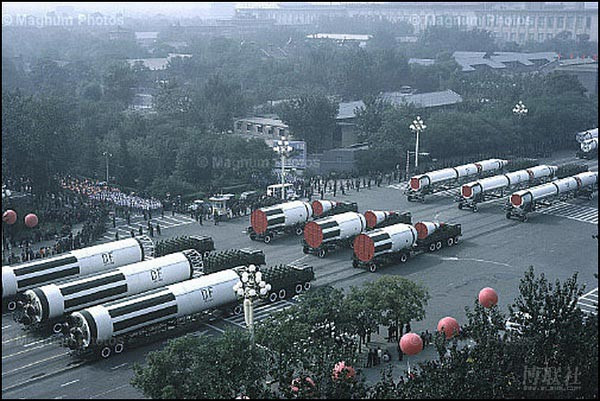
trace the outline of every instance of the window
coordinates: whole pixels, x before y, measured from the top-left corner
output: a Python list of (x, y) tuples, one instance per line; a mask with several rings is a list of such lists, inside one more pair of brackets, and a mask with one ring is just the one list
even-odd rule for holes
[(534, 41), (534, 33), (529, 33), (528, 36), (528, 41), (532, 41), (530, 42)]
[(566, 23), (566, 28), (569, 29), (573, 29), (574, 25), (574, 17), (572, 16), (568, 17), (567, 16)]
[(510, 39), (511, 41), (515, 41), (516, 37), (516, 33), (512, 32), (510, 35)]
[(525, 33), (519, 33), (519, 41), (520, 43), (524, 42), (525, 38)]
[(251, 131), (252, 124), (251, 123), (247, 123), (246, 126), (246, 131)]
[(545, 21), (545, 17), (538, 17), (537, 26), (541, 28), (543, 28), (545, 24), (544, 25)]
[(262, 133), (263, 131), (263, 126), (261, 125), (257, 125), (257, 132)]
[(583, 18), (582, 16), (578, 16), (576, 22), (576, 28), (579, 29), (583, 28)]
[(547, 36), (547, 40), (548, 40), (552, 39), (553, 35), (552, 33), (548, 33)]
[(586, 17), (586, 28), (589, 29), (591, 28), (591, 17)]
[(236, 122), (236, 129), (239, 130), (240, 130), (242, 126), (242, 122), (241, 121), (237, 121), (239, 122)]
[(557, 17), (557, 26), (555, 27), (560, 28), (564, 28), (564, 17)]
[(547, 17), (547, 24), (548, 28), (554, 28), (554, 17)]
[(544, 33), (539, 33), (538, 36), (538, 40), (539, 42), (543, 42), (544, 40)]

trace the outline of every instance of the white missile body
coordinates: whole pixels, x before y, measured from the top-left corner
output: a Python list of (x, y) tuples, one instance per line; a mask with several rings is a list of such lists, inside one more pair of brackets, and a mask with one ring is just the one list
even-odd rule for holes
[(598, 127), (593, 129), (577, 133), (576, 138), (577, 142), (582, 143), (587, 140), (593, 139), (594, 138), (598, 138)]
[(594, 150), (598, 149), (598, 138), (596, 137), (597, 138), (588, 139), (580, 143), (580, 148), (582, 152), (588, 153)]
[(309, 203), (301, 201), (292, 201), (264, 208), (258, 209), (252, 212), (251, 217), (251, 226), (256, 233), (262, 234), (269, 229), (294, 226), (293, 225), (305, 222), (312, 217), (313, 213), (312, 207)]
[(526, 169), (482, 179), (477, 181), (471, 182), (462, 186), (461, 193), (464, 198), (468, 199), (474, 197), (479, 194), (503, 188), (506, 188), (526, 182), (538, 180), (547, 177), (552, 177), (555, 173), (557, 169), (557, 166), (540, 165)]
[(359, 234), (366, 229), (366, 220), (363, 214), (353, 212), (347, 212), (307, 223), (304, 230), (304, 238), (307, 244), (313, 248), (318, 248), (321, 244), (332, 241), (349, 238)]
[(359, 260), (363, 262), (368, 262), (376, 256), (386, 253), (399, 251), (405, 249), (410, 249), (417, 242), (418, 236), (417, 230), (411, 225), (399, 223), (365, 233), (363, 233), (356, 237), (353, 248), (354, 253)]
[(501, 170), (508, 162), (507, 160), (497, 159), (489, 159), (474, 163), (438, 170), (411, 177), (409, 187), (411, 191), (419, 191), (431, 185), (445, 181), (454, 180), (479, 174), (491, 171)]
[(566, 193), (597, 184), (598, 176), (598, 172), (585, 172), (572, 176), (557, 180), (553, 182), (541, 185), (513, 193), (510, 198), (511, 205), (516, 208), (523, 208), (535, 201), (538, 201), (553, 196)]

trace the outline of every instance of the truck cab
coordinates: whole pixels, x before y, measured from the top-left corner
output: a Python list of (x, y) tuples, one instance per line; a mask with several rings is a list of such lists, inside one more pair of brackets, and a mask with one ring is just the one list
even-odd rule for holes
[(268, 186), (266, 192), (267, 196), (273, 197), (275, 198), (282, 199), (282, 188), (283, 188), (286, 200), (295, 200), (299, 198), (292, 183), (286, 183), (284, 184), (276, 184)]

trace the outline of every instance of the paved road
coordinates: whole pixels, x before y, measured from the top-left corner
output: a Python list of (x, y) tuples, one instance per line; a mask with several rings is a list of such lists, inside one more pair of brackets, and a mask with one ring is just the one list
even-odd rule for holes
[[(269, 245), (250, 241), (243, 231), (248, 225), (248, 217), (214, 225), (207, 221), (202, 227), (187, 216), (179, 215), (152, 219), (161, 223), (163, 238), (187, 234), (205, 234), (213, 237), (217, 249), (252, 247), (265, 250), (268, 265), (300, 261), (313, 264), (316, 276), (315, 285), (332, 285), (339, 288), (359, 286), (384, 274), (398, 275), (426, 284), (431, 294), (425, 321), (411, 323), (414, 331), (433, 330), (439, 319), (445, 316), (454, 316), (460, 321), (465, 319), (464, 307), (473, 305), (479, 290), (486, 286), (494, 287), (500, 295), (500, 306), (505, 309), (518, 293), (518, 284), (524, 270), (531, 265), (551, 279), (564, 280), (578, 270), (580, 283), (585, 283), (590, 292), (584, 301), (597, 298), (597, 281), (594, 277), (598, 264), (598, 241), (591, 236), (597, 233), (598, 199), (563, 202), (541, 212), (532, 214), (527, 223), (506, 219), (501, 209), (502, 201), (495, 200), (481, 205), (478, 213), (458, 209), (450, 193), (431, 197), (423, 204), (407, 202), (398, 185), (355, 191), (336, 198), (357, 201), (361, 212), (369, 209), (392, 210), (411, 210), (414, 222), (429, 219), (461, 223), (464, 235), (459, 245), (436, 252), (418, 255), (404, 265), (391, 266), (374, 273), (353, 269), (350, 262), (351, 250), (342, 250), (323, 259), (303, 254), (299, 237), (280, 238)], [(134, 363), (142, 363), (148, 351), (162, 348), (165, 342), (155, 343), (93, 364), (74, 360), (54, 339), (25, 332), (6, 314), (2, 318), (2, 398), (142, 398), (141, 393), (128, 384), (133, 374), (131, 367)], [(225, 328), (244, 326), (241, 316), (204, 322), (198, 325), (194, 334), (219, 335)], [(267, 318), (272, 311), (289, 307), (288, 301), (258, 308), (254, 313), (258, 319)], [(549, 161), (561, 163), (575, 161), (574, 157), (560, 155)], [(124, 221), (118, 221), (118, 228), (127, 236), (130, 229)], [(597, 171), (597, 161), (591, 161), (589, 166)], [(134, 219), (132, 226), (137, 229), (138, 221)], [(106, 235), (112, 239), (113, 232)]]

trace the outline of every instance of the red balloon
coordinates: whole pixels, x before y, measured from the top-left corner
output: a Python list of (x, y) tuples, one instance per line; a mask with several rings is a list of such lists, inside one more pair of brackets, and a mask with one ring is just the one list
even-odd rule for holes
[(479, 293), (479, 294), (478, 298), (481, 305), (487, 308), (491, 307), (497, 304), (498, 302), (498, 295), (496, 291), (492, 288), (488, 287), (482, 289)]
[(15, 211), (9, 209), (4, 212), (2, 218), (4, 222), (10, 225), (14, 224), (15, 223), (17, 219), (17, 215)]
[(438, 322), (437, 329), (438, 332), (444, 332), (446, 339), (449, 339), (460, 332), (460, 327), (456, 319), (452, 317), (444, 317)]
[(31, 213), (27, 215), (26, 215), (24, 220), (27, 227), (31, 228), (35, 227), (38, 223), (38, 218), (35, 214)]
[(345, 361), (341, 361), (336, 364), (333, 370), (333, 374), (332, 376), (334, 380), (344, 379), (349, 380), (353, 379), (356, 375), (355, 369), (351, 366), (345, 364)]
[(416, 334), (411, 332), (411, 333), (404, 334), (400, 340), (400, 347), (403, 353), (409, 355), (415, 355), (422, 351), (423, 347), (423, 343), (421, 337)]

